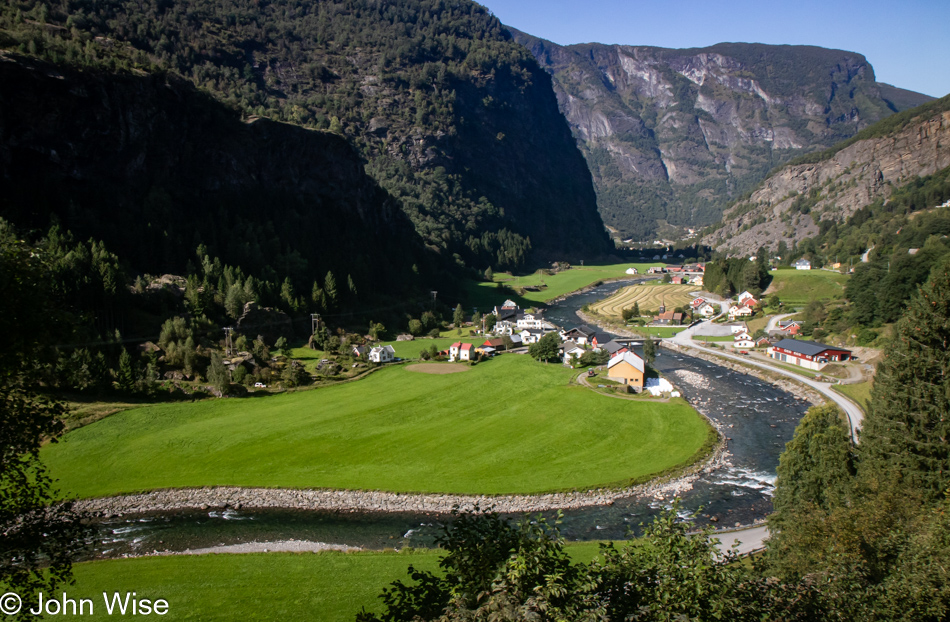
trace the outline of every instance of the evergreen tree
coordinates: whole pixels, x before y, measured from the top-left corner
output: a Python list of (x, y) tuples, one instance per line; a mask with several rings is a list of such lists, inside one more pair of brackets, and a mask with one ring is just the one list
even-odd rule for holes
[(930, 279), (910, 302), (907, 311), (897, 325), (896, 334), (878, 367), (870, 405), (861, 435), (860, 453), (869, 468), (901, 477), (905, 484), (920, 489), (932, 499), (939, 499), (950, 486), (950, 359), (950, 261), (945, 261), (934, 269)]
[(335, 308), (338, 301), (338, 293), (336, 280), (332, 272), (333, 271), (328, 271), (324, 281), (324, 289), (323, 287), (326, 303), (326, 309)]
[(453, 320), (456, 328), (460, 328), (464, 322), (464, 311), (461, 304), (458, 304), (454, 311)]
[(118, 390), (125, 393), (129, 393), (133, 391), (136, 383), (136, 376), (131, 356), (127, 350), (123, 348), (119, 360), (119, 365), (117, 373), (117, 377), (116, 386)]

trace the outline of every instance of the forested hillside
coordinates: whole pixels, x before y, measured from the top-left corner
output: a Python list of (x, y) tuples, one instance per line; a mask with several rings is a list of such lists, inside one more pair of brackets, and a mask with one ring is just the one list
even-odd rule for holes
[(727, 204), (760, 182), (772, 168), (804, 152), (828, 147), (894, 112), (926, 102), (930, 97), (876, 83), (872, 67), (861, 54), (815, 47), (728, 43), (702, 48), (677, 50), (640, 46), (589, 44), (562, 46), (513, 30), (517, 40), (528, 48), (553, 77), (559, 103), (592, 170), (603, 220), (623, 235), (646, 240), (659, 231), (672, 236), (686, 227), (699, 228), (717, 221)]
[(610, 249), (596, 210), (590, 175), (557, 108), (549, 78), (491, 15), (474, 3), (415, 0), (396, 4), (368, 0), (251, 2), (243, 0), (209, 0), (187, 3), (113, 1), (100, 3), (23, 0), (0, 6), (0, 45), (9, 50), (89, 72), (164, 73), (180, 76), (233, 109), (246, 121), (261, 117), (340, 134), (356, 147), (379, 186), (394, 196), (426, 244), (446, 259), (478, 269), (522, 266), (533, 250), (539, 258), (561, 251), (560, 237), (569, 233), (576, 254), (597, 254)]

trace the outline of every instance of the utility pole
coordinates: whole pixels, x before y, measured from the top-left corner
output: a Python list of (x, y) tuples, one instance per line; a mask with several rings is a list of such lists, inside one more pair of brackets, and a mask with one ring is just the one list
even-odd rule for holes
[(311, 314), (312, 330), (312, 334), (316, 334), (320, 329), (322, 325), (322, 319), (320, 314), (313, 313)]
[(433, 290), (430, 291), (432, 298), (432, 309), (434, 312), (435, 302), (436, 304), (437, 291)]

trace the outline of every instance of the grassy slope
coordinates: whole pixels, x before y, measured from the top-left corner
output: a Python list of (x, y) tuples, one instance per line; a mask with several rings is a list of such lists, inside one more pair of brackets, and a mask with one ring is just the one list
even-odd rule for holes
[(61, 442), (43, 448), (42, 458), (67, 494), (87, 497), (158, 488), (222, 485), (474, 493), (526, 493), (627, 483), (690, 461), (708, 438), (710, 428), (685, 402), (639, 403), (607, 398), (568, 383), (571, 371), (557, 365), (542, 365), (524, 356), (506, 355), (460, 374), (438, 375), (409, 372), (402, 366), (386, 369), (357, 382), (283, 395), (150, 406), (120, 413), (66, 435)]
[(862, 382), (857, 384), (837, 385), (831, 387), (836, 391), (850, 398), (862, 408), (866, 410), (871, 397), (872, 382)]
[(771, 272), (773, 279), (765, 295), (777, 294), (786, 305), (792, 305), (803, 306), (814, 300), (829, 301), (843, 299), (845, 284), (849, 277), (841, 273), (821, 270), (808, 270), (780, 269)]
[[(631, 277), (624, 272), (631, 267), (637, 268), (640, 275), (644, 275), (649, 267), (663, 265), (665, 263), (632, 263), (586, 266), (576, 266), (552, 276), (543, 276), (545, 288), (535, 292), (525, 292), (523, 296), (516, 296), (512, 298), (523, 307), (529, 307), (533, 304), (546, 302), (585, 287), (601, 280)], [(467, 301), (466, 312), (473, 306), (478, 307), (482, 313), (513, 296), (501, 293), (493, 283), (468, 281), (464, 284)], [(522, 276), (514, 276), (503, 273), (494, 274), (495, 283), (502, 282), (513, 289), (540, 285), (541, 279), (538, 273)]]
[[(69, 598), (92, 598), (97, 616), (87, 619), (110, 619), (102, 605), (102, 591), (135, 591), (140, 598), (166, 598), (170, 606), (166, 620), (311, 620), (323, 622), (350, 622), (363, 605), (370, 611), (380, 611), (379, 592), (394, 580), (407, 580), (406, 568), (411, 564), (420, 570), (437, 571), (441, 550), (418, 550), (400, 553), (388, 552), (297, 554), (270, 554), (179, 556), (100, 561), (75, 565), (76, 585), (67, 589)], [(567, 550), (576, 562), (589, 562), (599, 553), (598, 542), (568, 543)]]
[(414, 359), (419, 357), (421, 349), (427, 350), (434, 344), (439, 351), (448, 350), (451, 345), (456, 342), (479, 344), (483, 343), (489, 338), (485, 336), (473, 337), (468, 335), (468, 329), (464, 329), (462, 337), (422, 338), (418, 338), (412, 341), (402, 341), (404, 342), (392, 341), (383, 342), (379, 345), (392, 345), (395, 351), (396, 357)]

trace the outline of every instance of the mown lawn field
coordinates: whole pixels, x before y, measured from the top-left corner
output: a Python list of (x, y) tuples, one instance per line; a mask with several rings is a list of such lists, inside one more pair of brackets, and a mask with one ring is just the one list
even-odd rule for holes
[[(337, 622), (352, 622), (362, 606), (373, 612), (381, 612), (380, 591), (394, 580), (409, 581), (406, 571), (410, 564), (419, 570), (438, 571), (439, 550), (417, 550), (409, 552), (308, 553), (296, 554), (233, 554), (155, 557), (87, 562), (74, 566), (76, 584), (65, 589), (71, 599), (88, 598), (93, 600), (95, 616), (83, 616), (91, 620), (112, 619), (122, 616), (107, 616), (101, 592), (135, 592), (139, 598), (164, 599), (169, 603), (169, 612), (160, 618), (168, 620), (263, 620)], [(600, 553), (598, 542), (567, 543), (566, 549), (575, 562), (589, 562)]]
[(152, 489), (225, 485), (297, 488), (327, 488), (486, 494), (527, 493), (627, 484), (693, 461), (712, 435), (709, 425), (682, 399), (663, 403), (638, 403), (604, 397), (569, 382), (572, 372), (559, 365), (540, 364), (527, 357), (508, 354), (451, 375), (410, 372), (406, 366), (393, 366), (354, 382), (307, 391), (247, 398), (155, 405), (124, 411), (67, 434), (60, 442), (43, 448), (41, 455), (66, 496), (92, 497)]
[(409, 341), (388, 341), (377, 344), (382, 346), (389, 345), (393, 346), (395, 352), (395, 356), (406, 359), (415, 359), (420, 357), (420, 351), (424, 349), (428, 351), (433, 344), (438, 351), (448, 350), (451, 345), (456, 342), (479, 344), (483, 343), (490, 337), (482, 336), (474, 337), (467, 335), (468, 330), (464, 330), (465, 335), (461, 337), (419, 338)]
[(590, 305), (591, 311), (608, 317), (621, 318), (621, 314), (624, 309), (632, 308), (635, 303), (639, 305), (640, 311), (657, 311), (661, 305), (665, 305), (666, 309), (670, 311), (677, 307), (689, 304), (693, 298), (689, 292), (698, 290), (696, 286), (688, 285), (659, 284), (654, 285), (641, 284), (623, 288), (607, 298)]
[[(645, 275), (649, 267), (666, 265), (658, 262), (651, 263), (630, 263), (587, 266), (576, 266), (551, 276), (543, 276), (544, 287), (537, 291), (528, 291), (513, 299), (523, 307), (529, 307), (534, 303), (543, 303), (588, 286), (598, 281), (622, 278), (634, 278), (624, 272), (631, 267), (637, 268), (640, 275)], [(512, 288), (537, 287), (541, 285), (542, 277), (537, 272), (527, 275), (514, 275), (506, 273), (495, 273), (493, 283), (473, 281), (465, 281), (465, 292), (469, 307), (476, 306), (483, 313), (513, 296), (503, 294), (497, 287), (497, 283), (502, 283)], [(471, 310), (466, 308), (467, 314)]]
[(785, 305), (803, 306), (814, 300), (826, 302), (844, 298), (844, 288), (849, 276), (836, 272), (820, 270), (807, 270), (782, 269), (770, 271), (773, 279), (764, 295), (777, 294)]

